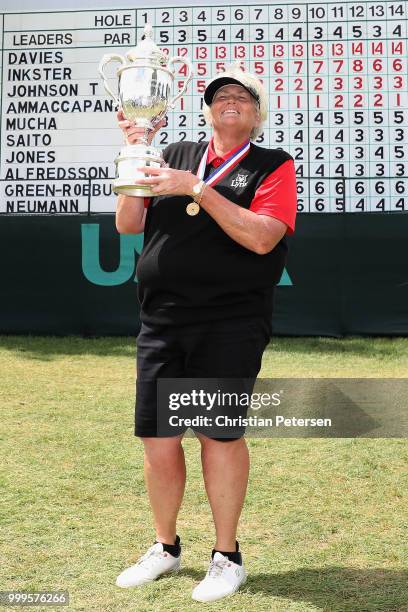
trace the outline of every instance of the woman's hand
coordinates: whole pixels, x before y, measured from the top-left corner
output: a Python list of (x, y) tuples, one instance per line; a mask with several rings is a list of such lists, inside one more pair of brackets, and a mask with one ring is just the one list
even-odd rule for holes
[[(136, 144), (140, 138), (144, 136), (145, 131), (144, 128), (137, 127), (130, 121), (125, 118), (124, 114), (122, 109), (120, 108), (117, 113), (118, 126), (122, 130), (125, 139), (125, 143), (129, 145)], [(158, 122), (153, 131), (149, 133), (148, 140), (149, 144), (151, 143), (155, 135), (158, 130), (166, 125), (166, 118), (164, 118)]]
[(135, 183), (151, 186), (151, 191), (157, 195), (188, 195), (192, 193), (192, 188), (199, 180), (197, 176), (188, 171), (180, 170), (169, 168), (161, 168), (146, 166), (138, 169), (147, 176), (139, 179)]

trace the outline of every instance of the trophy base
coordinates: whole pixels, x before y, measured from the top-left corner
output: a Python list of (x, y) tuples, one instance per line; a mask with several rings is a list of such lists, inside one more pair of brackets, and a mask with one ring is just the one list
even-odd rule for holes
[(164, 162), (160, 150), (153, 147), (140, 144), (130, 145), (123, 148), (115, 160), (116, 168), (116, 177), (113, 182), (113, 189), (114, 193), (128, 195), (136, 197), (152, 197), (156, 194), (151, 193), (151, 187), (147, 185), (137, 185), (137, 179), (147, 176), (139, 169), (146, 166), (157, 167), (161, 167)]
[(113, 192), (118, 195), (120, 194), (127, 195), (135, 197), (154, 197), (155, 194), (152, 193), (149, 186), (138, 185), (134, 183), (129, 185), (129, 181), (118, 179), (113, 180)]

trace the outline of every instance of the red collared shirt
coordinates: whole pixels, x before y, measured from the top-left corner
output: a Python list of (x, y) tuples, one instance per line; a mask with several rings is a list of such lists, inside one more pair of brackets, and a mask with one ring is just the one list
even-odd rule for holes
[[(281, 165), (276, 170), (266, 177), (256, 191), (249, 209), (258, 214), (274, 217), (287, 225), (287, 234), (293, 234), (295, 227), (295, 223), (297, 208), (297, 201), (296, 178), (294, 164), (292, 160), (288, 160)], [(213, 138), (211, 138), (209, 145), (207, 164), (211, 164), (215, 168), (219, 167), (226, 159), (242, 147), (244, 143), (230, 151), (222, 157), (217, 156), (214, 149), (213, 142)]]

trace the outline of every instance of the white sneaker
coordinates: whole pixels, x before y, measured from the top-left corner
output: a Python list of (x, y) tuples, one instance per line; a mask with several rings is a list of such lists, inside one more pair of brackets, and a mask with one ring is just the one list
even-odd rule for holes
[(156, 543), (133, 565), (122, 572), (116, 579), (116, 585), (123, 588), (139, 586), (157, 579), (160, 575), (180, 570), (181, 556), (175, 557), (164, 551), (162, 543)]
[(202, 602), (209, 602), (217, 600), (232, 594), (237, 591), (240, 586), (245, 583), (247, 575), (243, 566), (230, 561), (227, 557), (218, 552), (216, 552), (211, 562), (205, 578), (194, 588), (192, 595), (192, 599)]

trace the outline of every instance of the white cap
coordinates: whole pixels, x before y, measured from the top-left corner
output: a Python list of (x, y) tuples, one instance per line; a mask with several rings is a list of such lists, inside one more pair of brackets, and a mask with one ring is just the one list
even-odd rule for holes
[[(267, 118), (268, 104), (266, 92), (262, 83), (256, 76), (248, 72), (244, 71), (241, 65), (236, 63), (227, 67), (225, 71), (220, 72), (207, 83), (204, 95), (204, 114), (208, 119), (209, 115), (209, 107), (212, 103), (215, 93), (221, 88), (228, 85), (233, 84), (242, 86), (248, 91), (258, 104), (261, 123), (265, 122)], [(256, 136), (254, 133), (253, 140), (263, 131), (261, 125), (259, 129), (255, 128)]]

